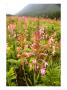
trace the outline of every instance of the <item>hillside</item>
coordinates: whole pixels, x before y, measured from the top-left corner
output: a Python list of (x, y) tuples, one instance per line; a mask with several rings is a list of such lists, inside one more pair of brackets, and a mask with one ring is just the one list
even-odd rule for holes
[(20, 16), (18, 15), (23, 16), (37, 16), (48, 17), (52, 17), (52, 18), (56, 17), (56, 18), (60, 17), (60, 4), (30, 4), (26, 6), (26, 7), (16, 14), (16, 15)]

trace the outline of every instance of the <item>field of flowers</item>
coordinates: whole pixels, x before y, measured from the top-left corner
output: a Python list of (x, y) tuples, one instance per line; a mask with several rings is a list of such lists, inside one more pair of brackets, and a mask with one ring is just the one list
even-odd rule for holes
[(28, 17), (26, 16), (7, 16), (6, 18), (7, 28), (6, 32), (7, 36), (7, 40), (6, 45), (7, 43), (7, 50), (6, 48), (7, 53), (6, 64), (7, 68), (6, 73), (6, 85), (9, 86), (60, 86), (61, 84), (61, 67), (60, 52), (61, 48), (60, 45), (61, 33), (60, 28), (61, 30), (60, 21), (60, 20), (45, 18)]

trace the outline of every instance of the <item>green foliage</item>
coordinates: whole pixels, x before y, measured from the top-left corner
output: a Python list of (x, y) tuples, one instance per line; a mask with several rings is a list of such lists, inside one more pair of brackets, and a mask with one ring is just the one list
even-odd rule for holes
[(52, 65), (54, 64), (50, 65), (52, 64), (49, 64), (48, 69), (47, 69), (45, 77), (42, 78), (43, 84), (43, 85), (48, 86), (60, 86), (60, 66), (56, 64)]
[(16, 75), (14, 69), (14, 67), (11, 67), (9, 71), (8, 70), (7, 75), (6, 79), (7, 77), (7, 83), (6, 81), (7, 86), (16, 86)]
[(56, 40), (59, 41), (60, 41), (61, 35), (60, 31), (58, 31), (56, 35)]

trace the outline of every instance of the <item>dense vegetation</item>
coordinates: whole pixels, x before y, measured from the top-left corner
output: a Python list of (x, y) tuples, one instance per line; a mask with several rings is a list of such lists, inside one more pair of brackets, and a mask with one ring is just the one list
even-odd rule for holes
[(61, 71), (60, 50), (60, 40), (61, 36), (60, 31), (60, 20), (51, 19), (47, 18), (39, 18), (39, 19), (34, 17), (30, 17), (22, 16), (24, 17), (12, 16), (7, 16), (7, 22), (6, 20), (7, 26), (7, 55), (6, 62), (7, 66), (6, 75), (6, 85), (9, 86), (59, 86), (61, 85), (61, 81), (60, 80), (61, 78), (60, 73), (61, 75)]

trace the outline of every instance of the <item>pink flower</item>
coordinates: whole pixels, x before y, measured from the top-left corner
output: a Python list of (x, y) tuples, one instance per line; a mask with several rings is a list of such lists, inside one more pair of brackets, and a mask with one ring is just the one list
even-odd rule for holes
[(16, 51), (17, 49), (17, 52), (20, 52), (21, 48), (22, 47), (17, 47)]
[(31, 62), (34, 64), (36, 64), (36, 59)]
[(38, 32), (35, 32), (35, 40), (37, 41), (41, 39), (41, 35), (40, 31), (36, 31)]
[(35, 32), (33, 36), (33, 41), (35, 42), (40, 41), (41, 37), (41, 34), (39, 30)]
[(23, 16), (24, 22), (27, 23), (28, 16), (27, 18), (27, 16)]
[(14, 24), (9, 24), (8, 27), (9, 32), (12, 34), (13, 34), (14, 29), (15, 31), (16, 25)]
[(41, 28), (34, 33), (33, 38), (34, 42), (39, 41), (42, 39), (44, 32), (44, 28), (41, 27)]
[(24, 24), (24, 28), (26, 32), (27, 30), (27, 29), (28, 17), (27, 16), (23, 16)]
[(48, 41), (48, 44), (51, 45), (54, 41), (53, 37), (50, 37)]
[(41, 75), (45, 75), (46, 71), (45, 68), (41, 68)]
[(20, 16), (18, 17), (17, 18), (19, 22), (22, 20), (22, 17)]
[(15, 24), (9, 24), (8, 27), (9, 30), (15, 30), (16, 26)]
[(31, 46), (32, 50), (35, 51), (39, 49), (40, 45), (37, 43), (33, 43)]

